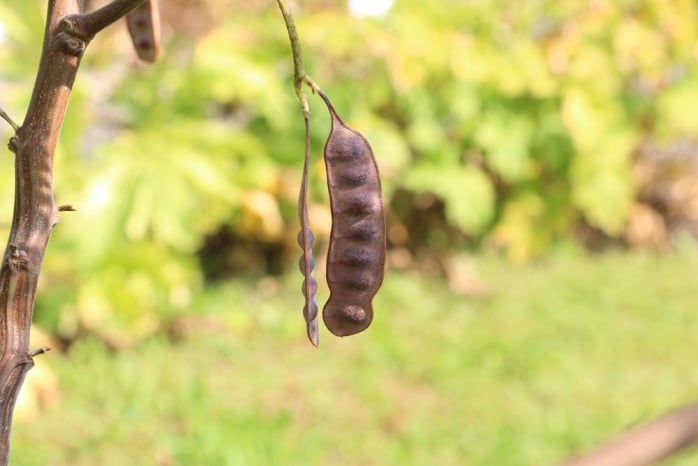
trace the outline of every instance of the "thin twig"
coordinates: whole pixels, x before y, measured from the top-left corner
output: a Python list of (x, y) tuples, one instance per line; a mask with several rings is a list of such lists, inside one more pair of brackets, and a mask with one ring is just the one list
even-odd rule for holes
[(45, 346), (44, 346), (30, 352), (29, 355), (32, 359), (33, 358), (39, 355), (49, 352), (52, 348)]
[(103, 7), (91, 12), (74, 16), (72, 19), (75, 23), (75, 33), (79, 35), (85, 40), (89, 42), (93, 36), (108, 26), (112, 24), (142, 4), (146, 0), (114, 0)]
[(288, 33), (291, 47), (294, 65), (294, 87), (297, 95), (302, 107), (303, 115), (309, 116), (309, 106), (307, 98), (302, 89), (302, 84), (304, 83), (309, 86), (313, 93), (317, 93), (322, 90), (307, 73), (304, 67), (300, 41), (292, 14), (285, 5), (284, 0), (277, 0), (277, 3), (284, 19)]
[(11, 118), (4, 110), (0, 108), (0, 117), (6, 121), (13, 129), (16, 133), (20, 128), (20, 126), (14, 122)]

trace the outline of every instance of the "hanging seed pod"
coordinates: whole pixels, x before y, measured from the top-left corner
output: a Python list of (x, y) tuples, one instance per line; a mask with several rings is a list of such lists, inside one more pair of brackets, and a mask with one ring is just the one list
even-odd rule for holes
[(143, 61), (153, 62), (157, 59), (160, 49), (160, 22), (158, 0), (147, 0), (137, 7), (126, 16), (128, 30), (137, 54)]
[(371, 324), (373, 317), (372, 299), (382, 284), (386, 254), (386, 229), (378, 169), (371, 147), (361, 134), (348, 127), (338, 115), (326, 95), (319, 91), (328, 108), (333, 123), (324, 150), (332, 217), (332, 227), (328, 253), (326, 273), (330, 296), (323, 310), (323, 320), (330, 331), (337, 336), (347, 336), (361, 332)]
[(311, 343), (317, 348), (319, 341), (317, 291), (317, 284), (314, 274), (314, 259), (312, 255), (312, 248), (314, 241), (314, 235), (310, 229), (307, 204), (308, 176), (310, 152), (309, 120), (306, 114), (305, 119), (305, 133), (306, 141), (303, 172), (298, 203), (298, 211), (301, 230), (298, 235), (297, 241), (303, 252), (299, 262), (299, 268), (305, 278), (302, 285), (302, 291), (305, 298), (305, 304), (303, 310), (303, 315), (306, 321), (307, 335)]

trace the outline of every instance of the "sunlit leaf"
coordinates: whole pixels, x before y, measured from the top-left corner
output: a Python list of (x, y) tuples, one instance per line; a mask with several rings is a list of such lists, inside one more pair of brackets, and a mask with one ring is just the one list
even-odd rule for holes
[(618, 234), (623, 228), (631, 207), (635, 192), (630, 169), (629, 157), (633, 139), (631, 133), (618, 131), (607, 136), (593, 152), (584, 152), (575, 158), (572, 173), (574, 184), (573, 197), (576, 204), (586, 216), (590, 222), (610, 235)]
[(475, 140), (485, 151), (487, 163), (492, 169), (506, 181), (513, 182), (532, 176), (532, 167), (529, 156), (530, 145), (533, 128), (525, 118), (517, 118), (498, 109), (495, 111), (486, 113), (482, 118), (479, 127), (475, 136)]
[(665, 132), (694, 135), (698, 134), (698, 120), (695, 109), (698, 108), (698, 75), (694, 75), (668, 88), (659, 98), (657, 103), (661, 118), (663, 123), (662, 128)]
[(491, 220), (494, 213), (494, 192), (490, 181), (482, 171), (473, 168), (462, 166), (415, 166), (407, 174), (404, 181), (405, 186), (415, 191), (426, 191), (434, 193), (445, 202), (447, 218), (466, 233), (475, 234), (481, 233)]

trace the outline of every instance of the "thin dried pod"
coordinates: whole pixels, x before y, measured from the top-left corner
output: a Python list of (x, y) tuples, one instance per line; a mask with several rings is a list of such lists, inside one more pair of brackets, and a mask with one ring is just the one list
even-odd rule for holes
[(153, 62), (157, 59), (160, 49), (160, 21), (158, 0), (146, 0), (126, 16), (128, 29), (133, 44), (139, 58), (145, 61)]
[(323, 320), (330, 331), (337, 336), (347, 336), (361, 332), (371, 324), (373, 317), (372, 301), (383, 281), (386, 252), (386, 230), (379, 174), (376, 161), (370, 145), (361, 134), (347, 126), (339, 116), (325, 94), (318, 92), (327, 105), (332, 121), (332, 126), (324, 150), (332, 217), (332, 227), (328, 252), (326, 273), (330, 296), (323, 310)]
[(314, 236), (310, 228), (309, 223), (307, 202), (308, 178), (310, 151), (309, 119), (306, 113), (304, 117), (305, 127), (305, 148), (304, 165), (298, 203), (298, 211), (301, 230), (298, 235), (298, 243), (303, 252), (299, 262), (300, 269), (305, 278), (302, 287), (302, 291), (305, 298), (305, 304), (303, 310), (303, 315), (306, 321), (308, 338), (316, 348), (319, 343), (317, 288), (314, 272), (315, 263), (312, 254), (312, 248), (314, 241)]

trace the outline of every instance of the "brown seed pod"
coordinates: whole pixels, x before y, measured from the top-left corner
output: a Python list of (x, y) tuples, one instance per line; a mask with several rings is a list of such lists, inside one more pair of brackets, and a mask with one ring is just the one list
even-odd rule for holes
[(332, 127), (324, 151), (333, 223), (330, 238), (326, 272), (330, 296), (323, 310), (323, 320), (330, 331), (337, 336), (347, 336), (361, 332), (371, 324), (373, 317), (372, 300), (382, 283), (386, 253), (386, 230), (378, 168), (370, 145), (360, 133), (348, 127), (338, 115), (326, 95), (318, 92), (327, 105), (332, 121)]
[(140, 59), (150, 62), (154, 62), (158, 58), (160, 47), (160, 22), (158, 0), (147, 0), (126, 15), (128, 30), (135, 49)]

